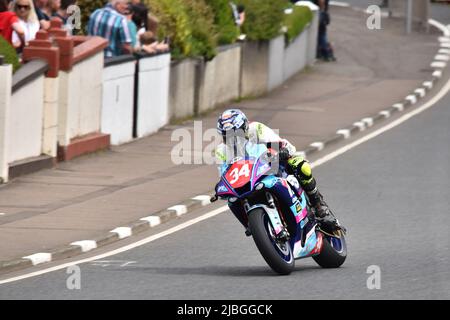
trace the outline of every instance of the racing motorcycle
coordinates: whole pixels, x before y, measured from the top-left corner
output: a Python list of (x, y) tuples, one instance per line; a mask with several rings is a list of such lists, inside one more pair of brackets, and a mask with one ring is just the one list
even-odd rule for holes
[(287, 173), (277, 151), (263, 144), (256, 144), (248, 142), (245, 147), (245, 155), (241, 157), (236, 157), (231, 163), (223, 165), (220, 182), (216, 185), (215, 194), (211, 199), (212, 202), (222, 199), (227, 200), (230, 208), (247, 229), (246, 234), (252, 237), (259, 251), (269, 266), (278, 274), (287, 275), (293, 271), (295, 264), (295, 260), (311, 257), (323, 268), (339, 268), (344, 262), (347, 255), (347, 249), (345, 237), (346, 229), (337, 222), (337, 228), (330, 230), (315, 219), (315, 210), (310, 204), (296, 177)]

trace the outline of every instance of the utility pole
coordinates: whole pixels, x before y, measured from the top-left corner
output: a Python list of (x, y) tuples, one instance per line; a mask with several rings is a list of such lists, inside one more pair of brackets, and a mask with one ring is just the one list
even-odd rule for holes
[(413, 3), (412, 5), (412, 0), (407, 0), (406, 11), (406, 34), (410, 34), (412, 30), (412, 18), (413, 20), (412, 14), (413, 10), (412, 9)]

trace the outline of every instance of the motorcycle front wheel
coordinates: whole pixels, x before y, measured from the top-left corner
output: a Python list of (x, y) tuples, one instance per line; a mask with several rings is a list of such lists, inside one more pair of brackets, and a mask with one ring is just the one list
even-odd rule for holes
[(290, 243), (287, 241), (281, 241), (276, 239), (274, 230), (270, 220), (266, 212), (263, 209), (259, 208), (252, 211), (249, 215), (249, 225), (255, 244), (266, 262), (272, 269), (272, 270), (281, 275), (289, 275), (293, 270), (295, 265), (295, 261)]
[(323, 268), (338, 268), (345, 262), (347, 255), (347, 247), (345, 237), (341, 230), (340, 232), (341, 233), (340, 237), (333, 237), (323, 234), (323, 244), (321, 252), (319, 255), (313, 256), (313, 258), (317, 264)]

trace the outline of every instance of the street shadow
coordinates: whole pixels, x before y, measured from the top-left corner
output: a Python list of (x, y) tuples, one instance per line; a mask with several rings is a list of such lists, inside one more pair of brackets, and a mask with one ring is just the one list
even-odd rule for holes
[[(146, 273), (169, 275), (193, 275), (212, 276), (243, 277), (267, 277), (273, 276), (277, 277), (280, 276), (273, 271), (269, 266), (248, 267), (216, 266), (212, 266), (196, 267), (154, 267), (134, 266), (127, 268), (131, 271), (136, 271)], [(316, 272), (322, 269), (318, 266), (297, 266), (292, 273), (302, 272), (306, 272), (308, 273), (312, 271)]]

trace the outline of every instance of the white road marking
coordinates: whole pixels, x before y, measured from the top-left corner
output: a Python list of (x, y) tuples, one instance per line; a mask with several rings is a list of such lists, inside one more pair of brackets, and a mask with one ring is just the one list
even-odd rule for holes
[(130, 227), (119, 227), (112, 230), (110, 232), (118, 234), (119, 238), (119, 239), (123, 239), (131, 236), (132, 235), (132, 231)]
[(450, 31), (446, 26), (439, 22), (433, 19), (429, 19), (428, 22), (431, 26), (432, 25), (437, 28), (441, 30), (441, 31), (445, 37), (449, 37), (450, 35)]
[(336, 1), (331, 1), (330, 0), (329, 5), (343, 7), (350, 7), (350, 4), (346, 2)]
[(49, 253), (37, 253), (32, 255), (23, 257), (23, 259), (26, 259), (31, 260), (32, 264), (34, 265), (43, 264), (41, 263), (51, 262), (52, 258), (51, 254)]
[(410, 101), (411, 104), (416, 104), (417, 102), (417, 97), (414, 95), (410, 95), (405, 98), (405, 99), (409, 101)]
[(442, 71), (438, 70), (435, 70), (432, 75), (433, 77), (437, 78), (441, 78), (442, 76)]
[(6, 215), (4, 214), (6, 213), (1, 213), (0, 211), (0, 216)]
[(401, 117), (395, 120), (383, 127), (353, 142), (329, 154), (313, 163), (311, 167), (316, 167), (325, 163), (354, 148), (380, 135), (385, 132), (390, 130), (396, 127), (410, 119), (415, 116), (425, 111), (433, 106), (449, 92), (450, 88), (450, 79), (443, 88), (431, 99), (423, 105), (405, 114)]
[(362, 118), (362, 122), (366, 124), (368, 128), (369, 127), (373, 126), (373, 124), (374, 122), (372, 118), (368, 117), (363, 119)]
[(350, 138), (351, 134), (350, 130), (348, 129), (340, 129), (342, 130), (338, 130), (337, 133), (337, 134), (345, 136), (344, 137), (344, 139), (346, 139)]
[(397, 103), (399, 104), (394, 104), (393, 107), (397, 109), (397, 110), (401, 112), (402, 111), (404, 110), (404, 105), (401, 103)]
[(218, 215), (224, 212), (229, 210), (228, 206), (226, 205), (221, 207), (196, 218), (169, 229), (136, 242), (120, 248), (99, 255), (84, 259), (67, 263), (49, 268), (37, 271), (19, 276), (3, 280), (0, 281), (0, 285), (3, 284), (25, 279), (67, 268), (68, 267), (81, 264), (88, 262), (94, 261), (122, 253), (141, 246), (159, 239), (184, 229), (190, 226), (213, 217)]
[(443, 48), (450, 48), (450, 43), (442, 43), (439, 45)]
[(442, 49), (439, 49), (438, 53), (441, 54), (450, 54), (450, 49), (446, 49), (440, 48)]
[(382, 111), (379, 113), (379, 114), (385, 117), (385, 118), (389, 118), (391, 115), (390, 111), (386, 110)]
[(78, 246), (80, 246), (82, 251), (83, 252), (87, 252), (97, 248), (97, 244), (96, 241), (92, 240), (81, 240), (83, 241), (78, 241), (71, 243), (71, 245)]
[(167, 209), (170, 210), (176, 211), (177, 216), (180, 216), (187, 213), (187, 209), (186, 205), (175, 205), (177, 206), (173, 206)]
[(324, 143), (322, 142), (313, 142), (315, 143), (311, 143), (310, 146), (315, 148), (319, 151), (323, 150), (324, 148)]
[(210, 196), (206, 195), (202, 195), (192, 198), (194, 200), (201, 201), (202, 205), (202, 206), (206, 206), (206, 205), (210, 204)]
[(142, 218), (139, 220), (146, 221), (149, 223), (150, 227), (154, 227), (160, 225), (161, 223), (161, 218), (157, 216), (150, 216)]
[(420, 96), (421, 98), (425, 97), (426, 93), (426, 90), (423, 88), (419, 88), (414, 91), (414, 92)]
[[(84, 263), (101, 259), (121, 253), (138, 247), (154, 241), (184, 229), (190, 226), (218, 215), (228, 210), (228, 206), (226, 205), (193, 219), (164, 231), (123, 247), (107, 252), (103, 254), (80, 260), (59, 265), (49, 268), (6, 279), (0, 281), (0, 285), (3, 284), (25, 279), (32, 277), (67, 268), (67, 267)], [(398, 126), (432, 107), (448, 93), (450, 89), (450, 79), (441, 90), (427, 102), (423, 105), (405, 114), (401, 117), (395, 120), (381, 128), (341, 148), (330, 153), (312, 163), (312, 167), (315, 168), (329, 161), (384, 133)]]
[(360, 131), (364, 131), (366, 129), (365, 127), (365, 123), (361, 122), (355, 122), (353, 125), (359, 128)]
[(431, 67), (434, 68), (444, 69), (446, 66), (447, 65), (446, 62), (440, 61), (435, 61), (431, 63)]
[(433, 82), (431, 81), (427, 81), (423, 83), (423, 86), (428, 89), (429, 89), (429, 90), (433, 88)]
[(443, 54), (439, 54), (437, 55), (433, 58), (437, 61), (444, 61), (446, 62), (450, 60), (450, 57), (447, 55)]

